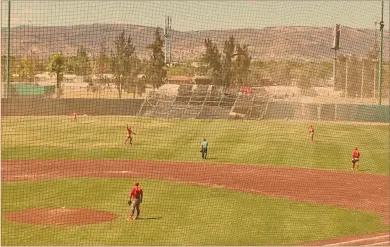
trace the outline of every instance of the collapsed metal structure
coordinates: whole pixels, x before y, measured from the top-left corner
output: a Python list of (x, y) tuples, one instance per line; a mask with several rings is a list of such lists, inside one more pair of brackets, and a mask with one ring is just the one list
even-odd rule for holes
[(212, 119), (242, 118), (243, 119), (262, 119), (266, 111), (271, 98), (264, 88), (254, 88), (249, 91), (244, 91), (237, 88), (225, 88), (221, 86), (207, 85), (196, 85), (188, 84), (186, 85), (180, 85), (175, 93), (168, 94), (158, 90), (151, 93), (147, 96), (140, 108), (138, 115), (143, 116), (170, 118), (189, 118)]

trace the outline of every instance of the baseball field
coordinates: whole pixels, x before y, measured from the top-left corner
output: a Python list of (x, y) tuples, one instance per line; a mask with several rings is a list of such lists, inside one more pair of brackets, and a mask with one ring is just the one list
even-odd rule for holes
[[(163, 119), (115, 116), (80, 116), (77, 122), (69, 116), (49, 117), (2, 117), (2, 245), (301, 245), (342, 244), (355, 245), (366, 244), (377, 245), (389, 243), (389, 161), (389, 125), (352, 123), (279, 121), (248, 121)], [(138, 180), (145, 193), (141, 209), (141, 220), (126, 221), (130, 211), (127, 204), (129, 189)], [(360, 171), (351, 171), (351, 153), (356, 146), (361, 153)], [(199, 143), (204, 137), (209, 141), (209, 157), (202, 161)], [(124, 144), (127, 123), (134, 130), (133, 145)], [(315, 130), (314, 142), (309, 142), (308, 125), (312, 123)]]

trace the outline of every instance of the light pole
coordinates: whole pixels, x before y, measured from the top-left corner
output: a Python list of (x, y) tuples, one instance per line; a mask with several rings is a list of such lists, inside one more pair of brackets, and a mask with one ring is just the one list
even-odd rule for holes
[(8, 97), (9, 92), (10, 76), (10, 25), (11, 7), (11, 1), (8, 1), (8, 31), (7, 48), (7, 80), (6, 91), (5, 95), (7, 99)]
[[(377, 74), (378, 58), (376, 58), (371, 61), (374, 62), (374, 76), (373, 89), (373, 93), (374, 101), (376, 98), (376, 90), (377, 78)], [(378, 33), (377, 24), (379, 24), (379, 22), (377, 21), (374, 22), (375, 26), (375, 39), (374, 52), (376, 53), (376, 57), (378, 54)]]
[(337, 63), (337, 50), (341, 49), (340, 48), (340, 24), (336, 24), (334, 30), (334, 40), (332, 49), (334, 50), (333, 65), (333, 80), (334, 88), (336, 85), (336, 81), (337, 73), (336, 69)]
[(348, 60), (350, 59), (351, 55), (347, 55), (346, 58), (346, 75), (345, 84), (344, 97), (346, 98), (348, 94)]
[(382, 89), (382, 67), (383, 49), (383, 32), (384, 26), (383, 17), (384, 5), (384, 1), (382, 0), (381, 3), (381, 20), (379, 24), (380, 24), (380, 39), (379, 54), (378, 77), (378, 94), (379, 100), (378, 104), (381, 105)]
[(364, 78), (364, 59), (362, 56), (361, 61), (362, 61), (362, 65), (361, 80), (361, 100), (363, 100), (363, 94)]
[(377, 70), (376, 72), (377, 66), (377, 64), (378, 60), (376, 59), (373, 60), (374, 64), (374, 81), (373, 85), (374, 83), (373, 92), (374, 99), (376, 99), (376, 82), (377, 84), (376, 80)]

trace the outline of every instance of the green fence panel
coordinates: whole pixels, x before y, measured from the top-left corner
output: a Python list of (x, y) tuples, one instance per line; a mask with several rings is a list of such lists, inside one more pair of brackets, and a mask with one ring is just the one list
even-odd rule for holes
[(321, 108), (320, 120), (327, 121), (334, 121), (335, 119), (335, 104), (323, 104), (322, 103)]
[(264, 119), (286, 119), (284, 118), (294, 119), (296, 110), (299, 106), (299, 104), (295, 104), (286, 102), (270, 102), (268, 106), (268, 108), (263, 118)]
[(340, 121), (356, 121), (356, 119), (358, 119), (359, 112), (358, 105), (348, 104), (337, 104), (335, 107), (335, 112), (336, 110), (335, 116), (336, 114), (335, 120)]
[(300, 104), (298, 105), (294, 105), (295, 111), (295, 115), (294, 119), (309, 120), (318, 120), (320, 116), (319, 113), (319, 105), (317, 104)]
[(363, 105), (351, 104), (349, 105), (336, 105), (336, 120), (341, 121), (369, 122), (389, 122), (390, 118), (389, 117), (389, 106), (379, 105)]
[(388, 106), (380, 105), (358, 105), (358, 115), (356, 121), (361, 122), (389, 122), (390, 118), (389, 117), (389, 110), (390, 108)]
[(37, 85), (19, 84), (13, 84), (13, 86), (17, 92), (18, 95), (21, 96), (42, 96), (48, 93), (54, 93), (55, 89), (55, 86), (43, 86)]

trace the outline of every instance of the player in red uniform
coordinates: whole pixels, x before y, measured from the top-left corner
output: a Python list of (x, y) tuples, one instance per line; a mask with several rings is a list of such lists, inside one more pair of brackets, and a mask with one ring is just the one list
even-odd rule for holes
[(137, 213), (137, 214), (135, 219), (139, 219), (140, 211), (140, 204), (142, 203), (143, 195), (143, 191), (141, 187), (139, 186), (139, 182), (136, 182), (134, 186), (132, 188), (130, 192), (130, 197), (129, 202), (131, 209), (131, 213), (129, 217), (128, 216), (128, 220), (133, 220), (133, 216), (136, 209)]
[(134, 134), (135, 136), (136, 132), (135, 134), (131, 129), (132, 128), (127, 125), (127, 137), (124, 143), (125, 145), (129, 139), (131, 141), (129, 142), (132, 146), (132, 139), (131, 135)]
[(77, 114), (78, 116), (77, 112), (74, 112), (73, 115), (73, 120), (76, 121), (77, 121)]
[(355, 166), (356, 166), (356, 170), (359, 170), (359, 164), (360, 152), (359, 152), (357, 147), (356, 147), (353, 152), (352, 155), (352, 168), (350, 169), (355, 170)]
[(311, 139), (311, 142), (313, 142), (314, 138), (314, 129), (312, 125), (310, 125), (309, 128), (309, 135)]

